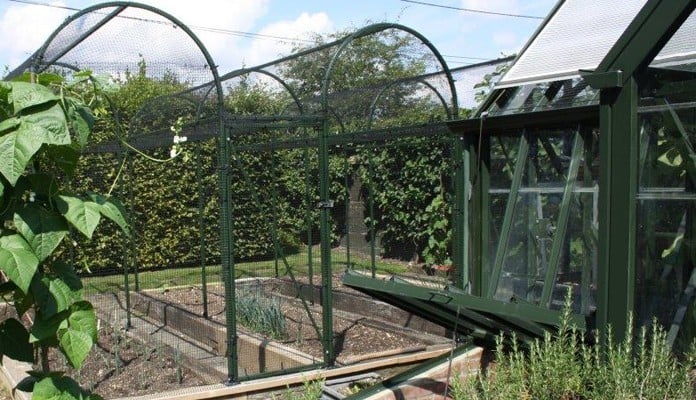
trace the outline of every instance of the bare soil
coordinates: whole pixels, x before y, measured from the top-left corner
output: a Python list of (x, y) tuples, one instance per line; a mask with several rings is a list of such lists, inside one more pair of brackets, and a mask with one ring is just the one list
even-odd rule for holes
[[(92, 349), (80, 370), (73, 370), (59, 351), (52, 349), (49, 355), (49, 364), (52, 371), (63, 371), (78, 381), (83, 388), (100, 395), (106, 399), (149, 394), (181, 388), (198, 386), (209, 384), (187, 367), (183, 361), (164, 346), (146, 343), (140, 343), (127, 336), (123, 331), (102, 325), (99, 330), (98, 342)], [(14, 307), (5, 307), (0, 304), (0, 321), (15, 316)], [(0, 400), (11, 400), (8, 394), (0, 384)], [(38, 365), (33, 368), (39, 370)]]
[(130, 338), (124, 332), (107, 327), (99, 331), (98, 343), (93, 349), (82, 367), (79, 371), (75, 371), (65, 366), (62, 356), (56, 352), (51, 357), (52, 364), (59, 368), (66, 369), (86, 389), (99, 394), (106, 399), (155, 393), (179, 388), (206, 385), (205, 381), (185, 366), (185, 362), (170, 350), (160, 345), (148, 343), (140, 343)]
[[(334, 311), (333, 325), (334, 335), (334, 349), (339, 362), (354, 360), (375, 352), (382, 352), (392, 350), (412, 350), (425, 347), (428, 343), (411, 335), (400, 334), (377, 326), (366, 317), (353, 318), (341, 315), (340, 311)], [(322, 328), (322, 315), (320, 307), (307, 302), (305, 307), (299, 299), (280, 302), (286, 319), (288, 336), (277, 341), (321, 360), (323, 352), (321, 337), (315, 326)], [(199, 287), (183, 288), (147, 293), (151, 296), (166, 303), (178, 306), (198, 315), (203, 315), (203, 296)], [(208, 314), (214, 320), (225, 323), (225, 309), (224, 294), (219, 286), (214, 286), (208, 289)]]

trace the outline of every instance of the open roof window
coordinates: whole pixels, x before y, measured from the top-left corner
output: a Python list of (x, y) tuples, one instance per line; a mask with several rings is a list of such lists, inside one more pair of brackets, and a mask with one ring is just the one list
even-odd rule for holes
[[(527, 44), (512, 65), (496, 85), (496, 89), (484, 108), (489, 116), (515, 114), (594, 105), (599, 101), (598, 91), (591, 88), (580, 75), (580, 70), (595, 70), (645, 4), (647, 0), (596, 0), (590, 3), (582, 0), (561, 0)], [(649, 65), (653, 68), (686, 70), (693, 72), (696, 55), (692, 44), (696, 38), (696, 14), (690, 16)]]
[[(604, 58), (644, 5), (647, 0), (596, 0), (589, 2), (582, 0), (561, 0), (557, 6), (524, 48), (513, 65), (498, 83), (497, 87), (502, 88), (525, 85), (534, 83), (563, 80), (579, 77), (579, 70), (594, 70)], [(681, 27), (655, 59), (650, 66), (661, 67), (681, 64), (688, 60), (696, 58), (692, 45), (696, 36), (696, 16), (692, 15)]]

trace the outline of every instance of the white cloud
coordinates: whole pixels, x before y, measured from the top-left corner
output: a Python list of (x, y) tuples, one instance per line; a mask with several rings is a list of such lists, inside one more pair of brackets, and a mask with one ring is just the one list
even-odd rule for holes
[[(334, 31), (334, 24), (326, 13), (322, 12), (311, 14), (304, 12), (294, 20), (287, 20), (278, 22), (268, 25), (260, 30), (258, 34), (277, 37), (307, 39), (311, 38), (310, 33), (315, 33), (324, 34)], [(285, 55), (289, 54), (293, 47), (293, 43), (289, 42), (283, 42), (272, 39), (257, 38), (253, 42), (249, 50), (245, 52), (246, 56), (244, 61), (247, 66), (252, 66), (271, 61)]]
[[(41, 46), (48, 37), (71, 12), (49, 7), (40, 7), (24, 4), (10, 4), (0, 18), (0, 54), (3, 54), (3, 61), (12, 69), (25, 60)], [(65, 6), (64, 2), (53, 2), (49, 4), (59, 6)]]
[(243, 32), (247, 32), (252, 30), (258, 18), (266, 14), (268, 10), (269, 0), (236, 0), (232, 2), (228, 0), (200, 0), (196, 1), (184, 0), (151, 0), (147, 3), (169, 13), (180, 20), (188, 26), (192, 28), (197, 37), (202, 41), (220, 68), (221, 73), (241, 67), (240, 43), (241, 39), (239, 35), (206, 31), (195, 28), (198, 27), (213, 28)]

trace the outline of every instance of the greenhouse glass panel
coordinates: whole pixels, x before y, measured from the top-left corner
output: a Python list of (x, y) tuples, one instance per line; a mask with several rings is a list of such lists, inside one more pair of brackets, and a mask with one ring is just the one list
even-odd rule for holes
[(635, 317), (637, 326), (649, 326), (654, 317), (663, 326), (671, 326), (670, 339), (679, 346), (679, 334), (685, 327), (693, 325), (693, 315), (686, 312), (690, 299), (690, 290), (696, 282), (695, 254), (696, 212), (696, 154), (693, 149), (696, 138), (696, 105), (693, 101), (696, 90), (693, 73), (683, 72), (693, 70), (694, 64), (683, 63), (678, 70), (660, 69), (649, 69), (642, 82), (642, 92), (654, 94), (641, 99), (639, 109), (640, 137), (639, 168), (639, 184), (637, 198)]
[(598, 214), (597, 209), (597, 177), (593, 167), (597, 158), (595, 138), (591, 130), (581, 127), (563, 129), (549, 129), (521, 132), (520, 136), (497, 136), (491, 139), (490, 220), (491, 225), (490, 246), (491, 296), (501, 301), (523, 301), (559, 310), (567, 290), (572, 289), (574, 312), (588, 314), (594, 306), (593, 284), (595, 280), (597, 257), (596, 234)]

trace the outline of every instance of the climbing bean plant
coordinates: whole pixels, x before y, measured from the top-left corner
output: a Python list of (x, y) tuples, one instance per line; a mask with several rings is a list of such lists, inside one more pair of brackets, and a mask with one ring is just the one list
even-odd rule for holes
[(57, 75), (24, 76), (24, 81), (0, 82), (0, 242), (0, 296), (15, 308), (17, 316), (0, 322), (0, 362), (6, 357), (35, 364), (40, 368), (19, 384), (21, 390), (33, 392), (33, 399), (96, 399), (100, 396), (84, 392), (74, 380), (50, 368), (48, 360), (49, 349), (58, 348), (72, 368), (80, 368), (97, 339), (97, 323), (93, 306), (83, 298), (81, 282), (73, 266), (63, 260), (61, 242), (73, 243), (70, 237), (71, 232), (90, 238), (103, 218), (113, 221), (127, 235), (129, 231), (121, 204), (107, 195), (92, 193), (78, 195), (65, 189), (80, 157), (80, 152), (88, 144), (95, 118), (104, 109), (99, 107), (97, 85), (89, 72), (81, 72), (68, 79)]

